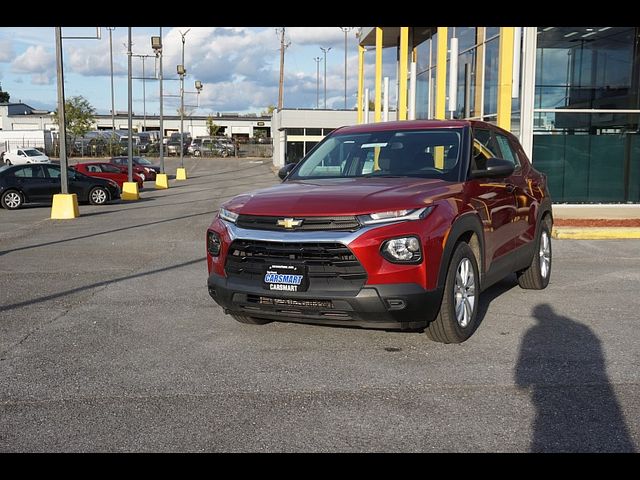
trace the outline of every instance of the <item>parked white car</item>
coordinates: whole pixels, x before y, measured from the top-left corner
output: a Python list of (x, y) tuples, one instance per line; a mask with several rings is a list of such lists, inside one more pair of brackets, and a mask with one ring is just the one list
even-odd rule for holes
[(50, 158), (35, 148), (19, 148), (11, 152), (4, 152), (3, 159), (5, 164), (10, 165), (14, 165), (34, 163), (50, 163)]

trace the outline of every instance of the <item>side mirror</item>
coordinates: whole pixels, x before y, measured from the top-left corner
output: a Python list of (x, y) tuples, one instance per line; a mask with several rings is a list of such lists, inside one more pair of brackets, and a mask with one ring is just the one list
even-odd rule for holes
[(279, 170), (278, 175), (278, 177), (282, 180), (284, 180), (291, 171), (297, 164), (295, 163), (289, 163), (291, 164), (287, 164)]
[(489, 158), (486, 163), (486, 168), (481, 170), (471, 170), (471, 178), (502, 178), (510, 176), (514, 172), (515, 166), (514, 164), (506, 160), (497, 158)]

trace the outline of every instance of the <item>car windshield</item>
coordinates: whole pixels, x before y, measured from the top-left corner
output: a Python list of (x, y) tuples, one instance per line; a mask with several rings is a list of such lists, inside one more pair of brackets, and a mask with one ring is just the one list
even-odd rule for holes
[(42, 156), (43, 154), (43, 153), (35, 149), (24, 149), (23, 151), (26, 155), (31, 157)]
[(136, 157), (134, 163), (144, 165), (152, 165), (151, 161), (150, 163), (146, 158), (139, 157)]
[(458, 181), (460, 167), (459, 154), (462, 129), (431, 129), (429, 130), (393, 130), (351, 134), (337, 134), (329, 137), (312, 150), (308, 156), (302, 160), (301, 164), (289, 178), (295, 179), (339, 178), (344, 177), (413, 177), (436, 178), (452, 181)]

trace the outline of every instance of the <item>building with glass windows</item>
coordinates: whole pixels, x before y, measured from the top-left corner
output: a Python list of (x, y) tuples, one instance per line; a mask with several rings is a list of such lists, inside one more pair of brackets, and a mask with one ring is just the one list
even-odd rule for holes
[[(359, 33), (359, 71), (358, 96), (363, 106), (365, 51), (373, 50), (375, 57), (374, 120), (380, 122), (382, 107), (382, 50), (389, 48), (396, 49), (398, 78), (397, 119), (464, 118), (481, 119), (495, 123), (517, 135), (537, 169), (546, 173), (554, 202), (583, 203), (640, 203), (640, 27), (365, 27)], [(358, 108), (358, 122), (362, 122), (363, 108)]]

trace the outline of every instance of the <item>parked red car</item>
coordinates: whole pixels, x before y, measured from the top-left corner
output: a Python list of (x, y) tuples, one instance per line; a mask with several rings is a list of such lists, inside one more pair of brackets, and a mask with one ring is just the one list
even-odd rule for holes
[[(155, 181), (157, 173), (160, 173), (160, 167), (153, 164), (143, 157), (134, 157), (132, 159), (133, 172), (139, 175), (143, 181), (148, 181), (146, 180)], [(128, 172), (128, 157), (124, 156), (119, 157), (114, 157), (110, 159), (110, 163), (114, 164), (124, 172)]]
[[(123, 183), (128, 181), (128, 175), (126, 171), (122, 172), (120, 168), (112, 164), (104, 162), (91, 162), (87, 163), (79, 163), (70, 167), (84, 174), (89, 176), (103, 178), (107, 178), (115, 181), (122, 191)], [(133, 175), (133, 179), (138, 185), (139, 190), (143, 188), (143, 179), (135, 173)]]
[(551, 271), (552, 206), (545, 175), (534, 169), (515, 135), (486, 122), (454, 120), (386, 122), (346, 127), (335, 130), (298, 163), (285, 166), (280, 173), (281, 185), (237, 196), (223, 204), (206, 233), (209, 295), (230, 315), (241, 323), (262, 324), (275, 320), (401, 330), (424, 329), (430, 339), (445, 343), (460, 343), (469, 338), (479, 324), (478, 314), (481, 292), (514, 271), (523, 289), (544, 289), (548, 284)]

